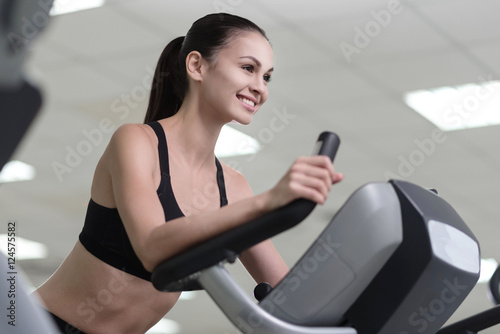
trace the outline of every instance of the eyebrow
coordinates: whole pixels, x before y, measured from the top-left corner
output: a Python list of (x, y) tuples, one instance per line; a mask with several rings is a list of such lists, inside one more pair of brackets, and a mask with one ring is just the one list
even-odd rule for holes
[[(260, 61), (256, 58), (252, 56), (242, 56), (241, 58), (240, 56), (240, 60), (242, 58), (248, 58), (255, 62), (259, 68), (260, 67), (262, 66), (262, 65)], [(270, 68), (267, 72), (271, 72), (274, 71), (274, 67)]]

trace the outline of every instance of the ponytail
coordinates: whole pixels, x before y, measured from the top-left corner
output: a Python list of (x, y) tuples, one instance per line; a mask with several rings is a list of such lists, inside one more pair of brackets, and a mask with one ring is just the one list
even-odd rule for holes
[(149, 102), (144, 121), (144, 123), (148, 123), (172, 116), (177, 113), (182, 103), (187, 87), (187, 80), (184, 59), (181, 59), (180, 54), (184, 39), (182, 36), (174, 39), (164, 49), (159, 59), (153, 78)]

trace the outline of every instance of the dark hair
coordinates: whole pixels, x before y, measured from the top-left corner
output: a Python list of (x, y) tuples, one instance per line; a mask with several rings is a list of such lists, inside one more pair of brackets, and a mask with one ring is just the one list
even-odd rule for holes
[(185, 59), (190, 52), (197, 51), (209, 62), (214, 61), (219, 51), (228, 45), (239, 33), (247, 31), (254, 31), (259, 33), (267, 39), (265, 32), (255, 24), (247, 19), (226, 13), (208, 15), (195, 21), (185, 37), (177, 37), (166, 46), (160, 57), (154, 74), (149, 101), (144, 123), (154, 121), (175, 115), (182, 104), (186, 92), (188, 88), (188, 82), (185, 64)]

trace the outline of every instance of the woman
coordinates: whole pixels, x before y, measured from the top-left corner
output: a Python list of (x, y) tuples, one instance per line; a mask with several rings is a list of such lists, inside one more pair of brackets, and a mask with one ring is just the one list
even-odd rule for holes
[[(150, 281), (150, 273), (159, 263), (201, 241), (212, 237), (299, 198), (306, 198), (321, 204), (325, 201), (331, 185), (341, 180), (343, 175), (336, 173), (327, 157), (319, 156), (298, 158), (276, 187), (254, 197), (244, 177), (215, 158), (214, 149), (221, 127), (231, 121), (247, 125), (268, 97), (267, 85), (273, 70), (273, 53), (265, 33), (249, 20), (227, 14), (212, 14), (196, 21), (185, 37), (176, 38), (165, 47), (156, 69), (145, 124), (126, 124), (117, 129), (96, 168), (91, 190), (91, 197), (83, 230), (74, 248), (52, 277), (37, 290), (45, 305), (66, 333), (144, 333), (164, 316), (177, 301), (180, 293), (163, 293), (155, 290)], [(269, 240), (265, 241), (241, 254), (241, 261), (257, 282), (266, 281), (275, 286), (289, 270)]]

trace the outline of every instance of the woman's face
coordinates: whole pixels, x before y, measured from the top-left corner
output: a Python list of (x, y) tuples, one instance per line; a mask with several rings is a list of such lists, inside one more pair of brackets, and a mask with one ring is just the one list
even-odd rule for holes
[(209, 68), (204, 77), (202, 88), (206, 102), (216, 110), (218, 115), (223, 118), (225, 122), (235, 121), (242, 124), (247, 124), (251, 122), (253, 116), (268, 98), (268, 85), (273, 69), (273, 52), (269, 43), (261, 34), (254, 32), (245, 32), (236, 37), (228, 46), (220, 51), (215, 62)]

